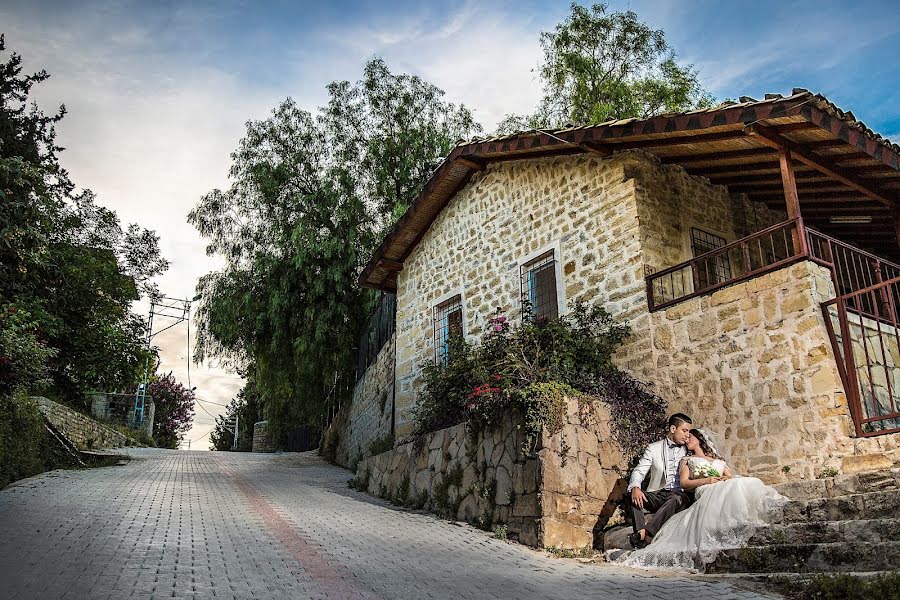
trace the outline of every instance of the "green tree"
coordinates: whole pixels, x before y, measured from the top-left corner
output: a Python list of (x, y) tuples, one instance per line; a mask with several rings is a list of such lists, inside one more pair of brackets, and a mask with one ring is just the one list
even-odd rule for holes
[(467, 109), (444, 102), (440, 90), (413, 76), (393, 75), (378, 58), (367, 64), (363, 80), (353, 84), (338, 81), (329, 86), (330, 102), (315, 115), (301, 109), (288, 98), (266, 120), (250, 122), (237, 150), (232, 154), (231, 187), (206, 193), (188, 219), (209, 241), (206, 252), (225, 257), (225, 269), (204, 276), (198, 284), (198, 341), (195, 358), (216, 357), (238, 367), (255, 369), (257, 386), (276, 436), (284, 432), (286, 427), (316, 418), (326, 397), (354, 368), (353, 349), (373, 296), (356, 285), (356, 277), (384, 227), (412, 201), (434, 168), (459, 139), (479, 130)]
[[(23, 75), (20, 56), (13, 52), (0, 67), (0, 303), (5, 314), (0, 321), (0, 390), (42, 391), (74, 403), (83, 401), (83, 392), (91, 388), (124, 389), (134, 382), (146, 357), (142, 345), (144, 323), (129, 310), (139, 291), (152, 292), (151, 280), (168, 266), (159, 251), (157, 235), (133, 224), (124, 232), (115, 213), (98, 205), (89, 189), (78, 192), (60, 163), (54, 125), (65, 115), (65, 107), (49, 117), (28, 99), (33, 86), (47, 80), (47, 72)], [(25, 368), (23, 351), (33, 357)], [(0, 35), (0, 55), (6, 50)]]
[(524, 116), (508, 115), (497, 128), (504, 133), (525, 128), (557, 127), (567, 124), (594, 124), (613, 119), (636, 118), (644, 119), (661, 113), (687, 110), (712, 105), (712, 97), (704, 90), (692, 65), (680, 65), (662, 30), (652, 28), (641, 21), (633, 11), (609, 12), (607, 4), (594, 4), (588, 8), (573, 2), (569, 16), (551, 32), (542, 32), (540, 38), (545, 58), (539, 72), (544, 86), (543, 97), (536, 114)]
[(234, 433), (226, 427), (226, 423), (233, 423), (237, 415), (239, 424), (237, 451), (244, 452), (252, 451), (253, 433), (253, 424), (261, 419), (262, 413), (261, 398), (252, 375), (247, 377), (244, 387), (226, 408), (226, 415), (217, 416), (215, 426), (210, 435), (211, 449), (225, 451), (233, 449)]

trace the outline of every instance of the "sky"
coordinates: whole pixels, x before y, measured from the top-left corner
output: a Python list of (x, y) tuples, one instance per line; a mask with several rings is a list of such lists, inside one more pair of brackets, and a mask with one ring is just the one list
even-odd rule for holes
[[(35, 89), (34, 96), (47, 113), (64, 103), (69, 113), (57, 127), (64, 165), (78, 186), (94, 190), (100, 203), (116, 211), (124, 223), (136, 222), (159, 233), (162, 252), (173, 264), (158, 281), (164, 294), (177, 298), (193, 298), (198, 277), (222, 265), (205, 254), (205, 243), (185, 217), (205, 192), (227, 186), (230, 157), (250, 120), (263, 119), (286, 96), (312, 112), (326, 101), (325, 85), (335, 80), (357, 81), (368, 58), (382, 56), (393, 72), (415, 73), (444, 90), (449, 101), (466, 104), (489, 132), (506, 113), (527, 113), (535, 107), (542, 91), (536, 73), (541, 61), (540, 32), (551, 30), (569, 13), (569, 1), (505, 1), (415, 2), (359, 1), (303, 2), (84, 1), (0, 0), (0, 31), (6, 35), (7, 49), (22, 54), (26, 70), (46, 69), (52, 77)], [(797, 86), (821, 93), (880, 133), (900, 143), (900, 5), (896, 0), (878, 2), (782, 1), (739, 2), (634, 0), (609, 2), (611, 10), (634, 10), (644, 22), (663, 30), (681, 62), (695, 65), (704, 86), (717, 98), (761, 97), (768, 92), (788, 94)], [(188, 438), (192, 449), (206, 449), (214, 418), (241, 387), (240, 378), (215, 364), (191, 365), (190, 380), (203, 400)], [(153, 339), (161, 349), (162, 368), (188, 383), (188, 331), (184, 322)]]

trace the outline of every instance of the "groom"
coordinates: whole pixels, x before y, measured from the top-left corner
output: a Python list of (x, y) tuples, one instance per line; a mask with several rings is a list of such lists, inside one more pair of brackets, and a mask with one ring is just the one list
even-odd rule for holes
[[(682, 490), (678, 475), (679, 463), (686, 453), (685, 444), (690, 437), (692, 421), (686, 414), (676, 413), (669, 418), (666, 437), (649, 445), (631, 475), (628, 487), (629, 498), (632, 510), (634, 531), (629, 537), (632, 547), (641, 548), (647, 545), (651, 539), (671, 516), (687, 507), (690, 503), (690, 497)], [(644, 508), (655, 515), (650, 526), (645, 525)], [(649, 472), (647, 491), (643, 491), (641, 486)]]

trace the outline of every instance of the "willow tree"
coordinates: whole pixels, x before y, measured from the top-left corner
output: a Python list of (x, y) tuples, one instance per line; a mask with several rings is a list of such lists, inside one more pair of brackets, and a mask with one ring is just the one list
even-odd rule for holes
[(386, 225), (407, 206), (435, 167), (459, 139), (479, 131), (467, 109), (444, 102), (440, 90), (414, 76), (391, 74), (382, 61), (375, 59), (366, 65), (364, 78), (355, 84), (336, 82), (329, 85), (329, 103), (315, 115), (302, 109), (289, 97), (267, 119), (248, 123), (246, 134), (231, 157), (230, 188), (208, 192), (190, 214), (188, 219), (208, 240), (207, 253), (225, 258), (225, 268), (201, 278), (197, 291), (199, 296), (197, 361), (213, 356), (243, 370), (253, 368), (257, 389), (276, 432), (315, 417), (335, 384), (353, 370), (357, 337), (373, 299), (356, 285), (356, 277)]
[(570, 15), (552, 31), (541, 32), (540, 38), (544, 59), (539, 71), (543, 86), (543, 96), (535, 114), (524, 116), (508, 115), (497, 129), (505, 133), (522, 129), (561, 126), (567, 124), (592, 124), (614, 119), (635, 118), (644, 119), (661, 113), (681, 111), (712, 105), (712, 97), (703, 89), (694, 66), (679, 63), (662, 30), (653, 28), (641, 21), (634, 11), (609, 12), (607, 4), (594, 4), (589, 8), (573, 2)]

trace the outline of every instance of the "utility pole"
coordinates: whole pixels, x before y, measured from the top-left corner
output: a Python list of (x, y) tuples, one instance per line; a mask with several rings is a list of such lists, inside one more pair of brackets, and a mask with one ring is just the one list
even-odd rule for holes
[(233, 440), (233, 446), (232, 450), (236, 452), (238, 444), (239, 420), (239, 413), (235, 413), (235, 426)]
[[(150, 368), (150, 355), (151, 341), (153, 337), (172, 327), (190, 319), (190, 300), (162, 297), (151, 299), (150, 312), (148, 319), (148, 326), (145, 344), (147, 355), (142, 382), (138, 386), (135, 396), (134, 408), (132, 421), (135, 429), (143, 425), (146, 394)], [(155, 315), (176, 320), (157, 332), (153, 333), (153, 324)]]

